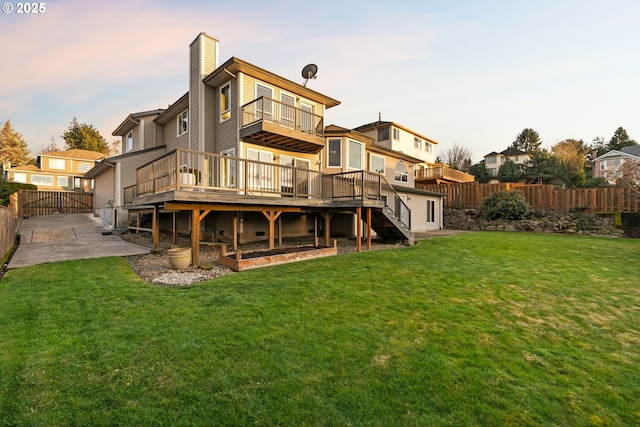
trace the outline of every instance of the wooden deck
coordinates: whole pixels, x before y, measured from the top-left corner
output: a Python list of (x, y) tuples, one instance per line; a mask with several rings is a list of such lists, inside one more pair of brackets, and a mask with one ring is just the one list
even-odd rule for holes
[[(191, 229), (194, 266), (199, 262), (199, 246), (200, 224), (210, 212), (232, 212), (234, 216), (233, 235), (236, 240), (238, 227), (237, 212), (261, 212), (269, 222), (269, 248), (275, 247), (275, 221), (285, 212), (311, 212), (319, 214), (324, 221), (325, 244), (329, 246), (331, 217), (340, 212), (350, 212), (355, 214), (360, 225), (364, 208), (368, 247), (371, 247), (372, 210), (383, 211), (391, 217), (403, 234), (410, 232), (410, 210), (389, 182), (380, 174), (364, 171), (333, 174), (327, 174), (317, 171), (187, 150), (175, 150), (137, 170), (137, 185), (124, 190), (130, 199), (125, 205), (131, 213), (142, 212), (153, 214), (154, 243), (159, 235), (159, 213), (165, 211), (191, 211)], [(361, 227), (356, 227), (360, 243)]]

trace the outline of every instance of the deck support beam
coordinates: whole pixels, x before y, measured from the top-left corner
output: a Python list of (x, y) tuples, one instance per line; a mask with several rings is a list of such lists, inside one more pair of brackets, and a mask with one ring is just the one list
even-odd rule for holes
[(279, 211), (266, 209), (261, 211), (266, 218), (269, 222), (269, 249), (273, 249), (275, 246), (275, 221), (279, 218), (283, 211)]
[(152, 233), (154, 249), (158, 249), (159, 245), (160, 237), (160, 230), (159, 211), (158, 207), (154, 205), (152, 216)]
[(192, 260), (193, 266), (199, 266), (200, 246), (200, 224), (203, 219), (212, 211), (210, 210), (206, 210), (202, 211), (199, 209), (193, 209), (192, 212), (191, 242), (192, 244)]
[(372, 210), (371, 208), (367, 208), (366, 221), (366, 226), (367, 246), (367, 250), (371, 250), (372, 248)]
[(329, 246), (330, 244), (330, 226), (331, 220), (334, 215), (334, 213), (328, 211), (326, 212), (321, 212), (321, 214), (324, 220), (324, 232), (325, 246)]
[(357, 252), (361, 252), (362, 248), (362, 228), (361, 224), (362, 220), (362, 207), (358, 206), (357, 208), (356, 206), (356, 250)]

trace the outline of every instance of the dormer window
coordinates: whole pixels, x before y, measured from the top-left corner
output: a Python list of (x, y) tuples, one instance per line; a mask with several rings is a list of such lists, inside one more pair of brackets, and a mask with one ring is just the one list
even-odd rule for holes
[(178, 137), (183, 135), (183, 134), (187, 133), (188, 129), (188, 110), (185, 110), (177, 116), (177, 135)]

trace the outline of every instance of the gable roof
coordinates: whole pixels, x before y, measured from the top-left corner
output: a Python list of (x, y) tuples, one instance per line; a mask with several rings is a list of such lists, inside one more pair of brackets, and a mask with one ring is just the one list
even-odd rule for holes
[(612, 150), (603, 154), (599, 156), (592, 160), (594, 162), (598, 160), (609, 158), (626, 158), (631, 157), (640, 158), (640, 145), (635, 145), (626, 147), (620, 150)]
[(439, 144), (439, 142), (433, 139), (423, 135), (402, 125), (395, 122), (385, 121), (377, 121), (355, 127), (354, 130), (361, 132), (373, 129), (382, 128), (392, 126), (396, 127), (423, 139), (431, 143), (435, 144)]
[(508, 148), (500, 153), (501, 154), (506, 157), (516, 156), (529, 154), (525, 151), (523, 151), (514, 147), (508, 147)]
[(209, 86), (218, 86), (226, 82), (230, 76), (234, 76), (238, 73), (242, 73), (282, 88), (301, 96), (324, 105), (329, 108), (339, 105), (341, 102), (334, 99), (278, 75), (249, 63), (236, 57), (232, 57), (217, 68), (202, 81)]
[(154, 110), (146, 111), (134, 113), (129, 114), (127, 117), (112, 133), (113, 136), (123, 136), (131, 130), (137, 124), (137, 119), (145, 117), (154, 115), (156, 116), (162, 113), (165, 109), (158, 109)]
[(46, 156), (47, 157), (68, 158), (82, 160), (98, 160), (107, 157), (107, 155), (103, 153), (95, 151), (79, 149), (73, 149), (69, 150), (56, 152), (41, 153), (38, 157)]
[(633, 156), (640, 157), (640, 145), (635, 145), (627, 146), (620, 150), (622, 152)]

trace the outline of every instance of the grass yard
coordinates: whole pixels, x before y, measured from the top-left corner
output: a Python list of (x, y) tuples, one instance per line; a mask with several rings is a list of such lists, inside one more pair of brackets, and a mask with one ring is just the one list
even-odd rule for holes
[(65, 426), (118, 425), (371, 425), (375, 426), (546, 425), (640, 425), (640, 240), (512, 233), (474, 233), (422, 241), (416, 246), (390, 251), (350, 254), (240, 273), (180, 289), (149, 285), (138, 278), (124, 259), (114, 258), (55, 263), (9, 271), (0, 283), (0, 418), (2, 425)]

